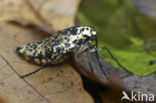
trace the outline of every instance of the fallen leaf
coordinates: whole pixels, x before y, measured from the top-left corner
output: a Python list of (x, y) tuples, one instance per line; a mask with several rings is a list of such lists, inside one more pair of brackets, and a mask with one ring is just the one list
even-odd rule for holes
[[(50, 24), (52, 24), (56, 31), (57, 30), (61, 30), (63, 29), (74, 25), (74, 20), (75, 14), (79, 4), (80, 0), (43, 0), (28, 0), (32, 2), (31, 3), (35, 8), (49, 23)], [(43, 25), (40, 20), (36, 18), (36, 16), (32, 10), (30, 8), (25, 1), (27, 0), (2, 0), (0, 4), (0, 20), (3, 21), (18, 21), (21, 23), (25, 24), (29, 22), (31, 22), (38, 25), (43, 26)]]
[[(41, 34), (32, 30), (19, 26), (4, 22), (7, 21), (12, 21), (26, 22), (24, 23), (31, 22), (42, 26), (39, 20), (35, 17), (33, 13), (22, 0), (3, 0), (0, 4), (0, 50), (0, 99), (6, 103), (63, 103), (93, 103), (93, 100), (89, 93), (84, 90), (83, 85), (81, 78), (77, 72), (70, 66), (66, 62), (58, 65), (54, 65), (47, 67), (43, 70), (31, 76), (22, 79), (18, 76), (31, 72), (40, 67), (33, 64), (29, 63), (18, 56), (16, 52), (17, 47), (25, 44), (30, 42), (34, 42), (40, 40), (44, 38)], [(46, 19), (48, 21), (52, 24), (55, 30), (62, 29), (66, 27), (71, 26), (74, 24), (73, 22), (76, 9), (78, 5), (79, 0), (70, 1), (66, 1), (60, 0), (59, 2), (54, 0), (43, 1), (43, 0), (37, 1), (32, 1), (32, 3), (41, 13)], [(66, 8), (65, 11), (59, 11), (61, 6), (62, 8)], [(68, 12), (69, 8), (71, 9), (69, 13), (65, 13), (66, 9)], [(72, 5), (72, 8), (68, 7)]]
[(46, 101), (50, 103), (55, 101), (55, 103), (74, 103), (72, 102), (79, 103), (83, 102), (88, 103), (86, 102), (91, 103), (93, 102), (91, 97), (83, 88), (81, 78), (67, 63), (48, 67), (41, 71), (35, 74), (24, 79), (24, 80), (19, 78), (20, 75), (23, 75), (32, 71), (40, 67), (33, 64), (31, 64), (26, 61), (21, 59), (16, 53), (16, 47), (17, 47), (26, 43), (26, 42), (30, 42), (42, 39), (44, 37), (39, 35), (38, 35), (34, 32), (24, 28), (17, 27), (13, 25), (8, 24), (1, 22), (0, 25), (0, 57), (0, 92), (0, 97), (7, 101), (7, 103), (15, 102), (17, 103), (22, 101), (22, 103), (30, 103), (34, 102), (39, 103), (43, 101), (46, 102)]

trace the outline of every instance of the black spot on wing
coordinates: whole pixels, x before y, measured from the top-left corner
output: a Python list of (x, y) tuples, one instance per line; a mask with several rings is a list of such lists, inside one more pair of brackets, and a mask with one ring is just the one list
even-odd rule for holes
[(22, 47), (19, 47), (15, 50), (18, 51), (22, 49)]
[(46, 52), (45, 57), (45, 59), (51, 59), (52, 53), (53, 52)]
[(69, 42), (69, 38), (68, 37), (64, 37), (64, 41), (67, 42)]
[(29, 61), (34, 62), (34, 56), (27, 56), (29, 57)]
[(37, 53), (37, 50), (33, 51), (33, 55), (34, 57)]
[(81, 45), (83, 41), (81, 38), (78, 43), (78, 45)]
[(61, 48), (59, 47), (55, 50), (57, 50), (57, 53), (61, 53), (64, 49), (65, 48)]
[(65, 43), (65, 47), (68, 48), (70, 47), (70, 43)]
[(70, 32), (72, 29), (73, 28), (68, 28), (66, 29), (62, 30), (64, 31), (59, 31), (58, 33), (63, 35), (67, 35), (69, 30)]
[(78, 29), (73, 29), (69, 32), (73, 35), (77, 35)]
[(76, 44), (77, 44), (78, 40), (74, 40), (73, 43)]
[(33, 51), (31, 48), (27, 49), (31, 52)]
[(41, 41), (37, 41), (38, 42), (34, 43), (38, 45), (42, 43)]
[(38, 57), (34, 57), (38, 59), (39, 59), (39, 60), (42, 65), (42, 59), (44, 59), (42, 52), (41, 52), (36, 56)]
[(37, 47), (37, 45), (34, 44), (33, 47), (34, 51)]
[(67, 35), (68, 30), (64, 30), (63, 32), (59, 32), (60, 34)]

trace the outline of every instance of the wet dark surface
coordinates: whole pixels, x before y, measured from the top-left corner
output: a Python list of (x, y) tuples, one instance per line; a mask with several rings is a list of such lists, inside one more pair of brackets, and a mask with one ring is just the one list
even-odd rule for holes
[[(120, 79), (121, 85), (125, 86), (123, 87), (129, 90), (130, 91), (138, 92), (139, 90), (142, 94), (143, 93), (151, 94), (151, 93), (156, 95), (156, 81), (155, 83), (156, 77), (156, 73), (154, 73), (150, 75), (141, 77), (141, 76), (132, 75), (126, 72), (115, 68), (110, 64), (103, 59), (101, 57), (100, 62), (102, 63), (103, 67), (103, 68), (106, 73), (110, 78), (114, 75), (121, 78)], [(109, 84), (110, 82), (102, 72), (97, 62), (96, 58), (95, 53), (91, 53), (91, 55), (90, 59), (91, 63), (95, 76), (105, 84)], [(87, 71), (91, 72), (88, 62), (87, 55), (88, 55), (87, 52), (83, 52), (85, 53), (79, 54), (79, 56), (77, 56), (77, 59), (82, 66), (84, 66)], [(117, 78), (113, 78), (111, 79), (115, 79)]]

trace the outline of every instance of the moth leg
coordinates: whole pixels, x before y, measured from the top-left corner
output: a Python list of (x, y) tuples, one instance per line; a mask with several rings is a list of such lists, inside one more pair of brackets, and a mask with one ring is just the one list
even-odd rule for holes
[(36, 73), (41, 70), (45, 68), (45, 66), (43, 66), (34, 71), (29, 73), (22, 76), (20, 76), (20, 78), (24, 78)]
[[(109, 81), (110, 79), (106, 71), (103, 69), (103, 65), (101, 63), (99, 59), (98, 52), (94, 51), (95, 52), (97, 53), (95, 54), (97, 59), (97, 61), (99, 65), (102, 72)], [(92, 67), (90, 60), (90, 54), (92, 51), (90, 50), (92, 50), (90, 46), (90, 44), (88, 44), (88, 60), (90, 68), (92, 73), (94, 73), (93, 69), (94, 70)]]
[(90, 49), (90, 43), (88, 46), (88, 61), (90, 69), (92, 74), (94, 74), (94, 73), (90, 60), (90, 52), (91, 54)]
[[(109, 77), (108, 73), (106, 73), (108, 72), (104, 70), (103, 67), (102, 63), (100, 61), (98, 51), (99, 50), (95, 49), (95, 53), (97, 60), (98, 63), (102, 72), (106, 77), (108, 80), (111, 80)], [(98, 37), (96, 36), (94, 48), (98, 48)]]
[(134, 74), (131, 72), (123, 66), (120, 64), (120, 63), (113, 55), (107, 47), (103, 47), (101, 48), (95, 48), (95, 51), (102, 50), (106, 50), (114, 61), (119, 65), (122, 69), (131, 74)]
[[(84, 51), (86, 47), (87, 50), (88, 48), (88, 60), (91, 73), (94, 74), (94, 73), (90, 60), (90, 44), (85, 45), (87, 46), (82, 45), (80, 45), (80, 48), (79, 46), (75, 55), (78, 56), (78, 54), (83, 52), (83, 49)], [(84, 49), (83, 46), (85, 47)]]
[(110, 76), (106, 73), (108, 72), (103, 69), (103, 66), (100, 61), (98, 51), (96, 48), (95, 53), (96, 57), (99, 65), (102, 72), (106, 77), (108, 80), (112, 80), (108, 77)]

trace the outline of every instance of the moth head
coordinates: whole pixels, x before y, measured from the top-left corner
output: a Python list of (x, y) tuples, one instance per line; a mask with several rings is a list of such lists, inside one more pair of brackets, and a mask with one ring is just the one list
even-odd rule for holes
[(83, 27), (82, 27), (80, 31), (81, 33), (81, 38), (82, 40), (88, 42), (86, 41), (90, 42), (96, 40), (96, 34), (97, 36), (95, 29), (91, 27), (85, 26)]

